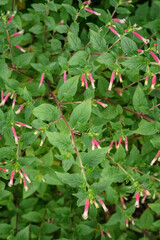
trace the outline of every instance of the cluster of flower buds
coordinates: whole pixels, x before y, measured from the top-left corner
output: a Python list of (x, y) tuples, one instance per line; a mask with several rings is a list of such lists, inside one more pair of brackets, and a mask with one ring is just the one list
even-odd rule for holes
[[(82, 216), (84, 220), (88, 219), (89, 204), (89, 200), (87, 199), (85, 203), (84, 214), (83, 212)], [(98, 200), (102, 207), (105, 213), (109, 213), (108, 209), (102, 200)], [(94, 204), (96, 208), (99, 208), (99, 206), (97, 202), (95, 201), (93, 201)]]
[[(82, 76), (82, 86), (86, 85), (85, 86), (86, 90), (88, 88), (88, 84), (85, 76), (85, 73), (83, 73)], [(92, 75), (90, 72), (86, 75), (88, 75), (88, 79), (89, 78), (93, 89), (95, 89), (94, 81), (95, 81), (92, 76)]]
[(129, 219), (126, 219), (126, 228), (130, 227), (129, 226), (129, 221), (130, 221), (132, 225), (135, 225), (135, 223), (133, 219), (129, 220)]
[[(18, 171), (20, 175), (20, 182), (21, 184), (23, 180), (23, 182), (25, 191), (28, 191), (28, 187), (25, 180), (25, 178), (30, 185), (31, 183), (31, 181), (27, 175), (24, 171), (23, 167), (22, 169), (22, 173), (21, 170), (18, 170)], [(12, 187), (13, 186), (13, 182), (15, 173), (15, 170), (12, 170), (12, 171), (9, 183), (8, 184), (9, 187)]]
[[(115, 145), (116, 149), (119, 149), (120, 143), (121, 145), (122, 140), (124, 140), (126, 153), (128, 150), (128, 140), (126, 135), (125, 137), (121, 138), (123, 137), (120, 137), (118, 143), (116, 142), (118, 141), (115, 141)], [(108, 154), (110, 152), (113, 146), (113, 142), (114, 143), (112, 140), (109, 147)]]

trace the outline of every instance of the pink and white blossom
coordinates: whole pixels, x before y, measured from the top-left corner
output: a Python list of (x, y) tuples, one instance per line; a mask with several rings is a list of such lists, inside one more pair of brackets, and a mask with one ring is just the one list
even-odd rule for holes
[(137, 190), (136, 194), (136, 198), (135, 207), (138, 208), (139, 208), (139, 192)]
[(99, 144), (95, 138), (93, 138), (92, 143), (92, 150), (96, 149), (95, 148), (95, 144), (96, 145), (98, 149), (102, 149), (101, 148)]
[(138, 38), (144, 42), (146, 44), (150, 43), (149, 42), (149, 39), (146, 39), (142, 36), (136, 32), (133, 31), (132, 33)]
[(152, 166), (157, 160), (160, 153), (160, 149), (157, 154), (156, 154), (154, 158), (151, 162), (149, 166)]
[(68, 72), (64, 71), (64, 82), (68, 81), (67, 80), (67, 73)]
[(99, 13), (93, 10), (86, 8), (84, 8), (84, 10), (90, 13), (94, 14), (98, 16), (101, 16), (101, 13)]
[(119, 79), (122, 84), (123, 80), (121, 74), (118, 74)]
[(30, 126), (26, 124), (22, 123), (18, 121), (15, 121), (14, 123), (15, 125), (20, 127), (21, 126), (32, 129), (32, 126)]
[(113, 71), (111, 75), (110, 81), (108, 89), (108, 91), (111, 91), (114, 79), (115, 75), (115, 71)]
[(40, 82), (39, 86), (40, 88), (42, 84), (44, 79), (45, 73), (42, 73)]
[(11, 174), (10, 180), (8, 184), (9, 187), (13, 186), (13, 183), (15, 171), (13, 170)]
[(24, 33), (24, 30), (23, 29), (20, 31), (12, 34), (12, 38), (13, 37), (20, 35)]
[(109, 212), (108, 211), (108, 209), (102, 200), (99, 200), (100, 203), (105, 213)]
[(111, 234), (108, 232), (106, 232), (106, 235), (110, 238), (112, 238)]
[(113, 142), (112, 140), (109, 147), (108, 154), (110, 152), (113, 146)]
[(148, 85), (148, 82), (149, 76), (146, 76), (145, 83), (145, 85)]
[(8, 173), (8, 169), (4, 168), (0, 168), (0, 170), (1, 170)]
[(150, 53), (154, 59), (157, 63), (160, 63), (160, 60), (159, 59), (153, 51), (150, 51)]
[(112, 20), (115, 22), (117, 22), (123, 24), (126, 22), (126, 19), (113, 18)]
[[(4, 106), (5, 104), (5, 103), (9, 97), (11, 93), (12, 92), (8, 92), (6, 96), (5, 96), (0, 104), (0, 106)], [(1, 100), (3, 96), (3, 92), (1, 92)]]
[(21, 105), (15, 113), (16, 114), (20, 114), (20, 113), (24, 107), (24, 105)]
[(15, 144), (18, 144), (18, 137), (16, 133), (15, 129), (12, 125), (12, 128), (13, 136), (15, 140)]
[(87, 199), (85, 203), (85, 207), (84, 212), (82, 215), (82, 216), (84, 220), (88, 219), (88, 215), (89, 205), (89, 200)]
[(120, 37), (120, 36), (115, 29), (114, 29), (110, 26), (107, 27), (113, 32), (113, 33), (119, 37)]
[(17, 94), (15, 92), (13, 99), (12, 105), (12, 109), (14, 109), (16, 100)]
[(17, 45), (14, 46), (19, 49), (21, 51), (25, 53), (26, 52), (21, 46)]
[(151, 87), (152, 91), (155, 87), (154, 87), (156, 83), (156, 76), (155, 73), (152, 79), (152, 83)]
[(97, 104), (101, 105), (103, 108), (106, 108), (108, 105), (99, 101), (97, 101), (95, 100)]
[(123, 208), (126, 209), (126, 207), (123, 197), (120, 198)]
[(91, 73), (89, 71), (89, 78), (91, 82), (92, 88), (95, 89), (94, 80)]
[(125, 137), (125, 147), (126, 153), (128, 150), (128, 140), (126, 135)]
[(8, 24), (11, 22), (14, 17), (16, 12), (13, 14), (12, 14), (8, 21)]

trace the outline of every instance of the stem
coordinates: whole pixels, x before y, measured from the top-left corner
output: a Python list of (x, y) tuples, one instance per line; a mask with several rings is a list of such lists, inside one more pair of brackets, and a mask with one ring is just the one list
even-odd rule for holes
[(64, 115), (63, 116), (63, 112), (62, 109), (61, 104), (57, 99), (55, 95), (53, 93), (50, 86), (49, 82), (45, 79), (45, 80), (48, 85), (50, 90), (50, 94), (56, 103), (58, 107), (61, 114), (60, 118), (63, 119), (63, 120), (65, 123), (70, 133), (72, 141), (73, 148), (76, 153), (77, 157), (78, 158), (82, 173), (84, 181), (85, 181), (87, 189), (89, 188), (89, 185), (87, 181), (85, 170), (83, 165), (82, 160), (79, 153), (77, 148), (76, 146), (74, 132), (70, 127)]
[(153, 110), (157, 107), (160, 106), (160, 103), (156, 105), (149, 109), (149, 111)]
[[(12, 58), (14, 58), (12, 49), (10, 39), (8, 30), (6, 29), (7, 38), (8, 42), (11, 55)], [(12, 65), (13, 65), (13, 64), (12, 63)]]
[(14, 0), (12, 0), (11, 12), (12, 11), (14, 10)]
[(136, 84), (145, 79), (146, 78), (143, 78), (141, 79), (136, 82), (134, 82), (130, 84), (124, 88), (122, 89), (125, 90), (129, 88), (129, 87), (134, 85), (135, 84)]

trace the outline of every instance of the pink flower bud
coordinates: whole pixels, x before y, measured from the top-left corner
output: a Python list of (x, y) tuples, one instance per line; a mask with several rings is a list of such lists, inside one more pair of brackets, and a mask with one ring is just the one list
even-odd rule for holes
[(145, 85), (148, 85), (148, 82), (149, 76), (146, 76)]
[(126, 135), (125, 137), (125, 147), (126, 153), (128, 150), (128, 140)]
[[(0, 104), (0, 106), (4, 106), (6, 101), (7, 101), (8, 97), (10, 96), (11, 92), (9, 92), (9, 94), (8, 92), (6, 96), (5, 96)], [(1, 94), (1, 99), (3, 95), (2, 96), (2, 91)]]
[(110, 238), (112, 238), (111, 234), (108, 232), (106, 232), (106, 235)]
[(111, 91), (114, 79), (115, 74), (114, 70), (111, 75), (110, 81), (108, 89), (108, 91)]
[(141, 49), (138, 49), (139, 54), (140, 53), (141, 53), (145, 52)]
[(8, 24), (11, 22), (15, 15), (15, 14), (16, 13), (12, 14), (8, 21)]
[(120, 198), (123, 208), (126, 209), (126, 207), (125, 203), (123, 199), (123, 197)]
[(145, 194), (141, 201), (142, 204), (146, 203), (145, 202), (146, 197), (147, 199), (147, 194)]
[(17, 94), (15, 92), (12, 104), (12, 108), (13, 110), (15, 106), (16, 98)]
[(91, 82), (93, 90), (94, 88), (95, 90), (94, 80), (91, 73), (89, 71), (89, 78)]
[(64, 82), (68, 81), (67, 80), (67, 73), (68, 72), (64, 71)]
[(115, 142), (115, 146), (117, 150), (118, 149), (118, 145), (116, 140)]
[(121, 74), (118, 74), (120, 82), (122, 83), (123, 82)]
[(8, 184), (9, 187), (13, 186), (13, 182), (15, 171), (13, 170), (11, 174), (10, 180)]
[(157, 63), (160, 63), (160, 60), (159, 59), (154, 52), (150, 51), (150, 53), (154, 59)]
[(84, 212), (82, 215), (82, 216), (84, 220), (88, 219), (88, 214), (89, 204), (89, 200), (87, 199), (85, 203), (85, 207)]
[(116, 32), (118, 31), (114, 30), (111, 26), (108, 26), (108, 27), (113, 33), (119, 37), (121, 36)]
[(98, 149), (101, 149), (100, 145), (98, 143), (95, 138), (93, 138), (92, 143), (92, 150), (94, 150), (95, 146), (96, 145)]
[(132, 33), (138, 38), (144, 42), (146, 44), (150, 43), (149, 42), (149, 40), (144, 38), (144, 37), (137, 33), (133, 31)]
[(122, 140), (122, 137), (120, 137), (118, 143), (117, 147), (118, 149), (120, 145)]
[(21, 51), (25, 53), (26, 52), (23, 48), (18, 45), (15, 45), (15, 47), (19, 49)]
[(15, 124), (17, 126), (24, 126), (24, 127), (32, 129), (32, 127), (26, 124), (22, 123), (18, 121), (15, 121), (14, 125)]
[(112, 140), (109, 147), (108, 154), (110, 152), (113, 146), (113, 142)]
[(42, 85), (44, 78), (45, 73), (42, 73), (40, 82), (39, 87)]
[(108, 211), (108, 209), (102, 200), (99, 200), (99, 201), (101, 205), (104, 210), (105, 213), (109, 212)]
[(12, 33), (12, 37), (14, 37), (20, 35), (24, 33), (24, 32), (23, 28), (22, 30), (13, 34)]
[(84, 8), (84, 10), (90, 13), (94, 14), (98, 16), (101, 16), (101, 13), (99, 13), (93, 10), (86, 8)]
[(152, 83), (151, 88), (153, 90), (156, 83), (156, 76), (155, 73), (152, 79)]
[(96, 208), (99, 208), (99, 206), (97, 202), (95, 201), (93, 201), (94, 204)]
[(0, 170), (1, 170), (8, 173), (8, 169), (4, 168), (0, 168)]
[(123, 24), (125, 23), (126, 19), (122, 19), (114, 18), (112, 19), (115, 23), (116, 22)]
[(25, 180), (24, 179), (23, 177), (24, 190), (27, 191), (28, 191), (28, 187)]
[(29, 178), (26, 173), (23, 173), (23, 175), (28, 182), (30, 184), (31, 184), (31, 180)]
[(139, 208), (139, 192), (137, 190), (136, 194), (136, 198), (135, 207), (138, 208)]
[(152, 166), (156, 161), (160, 153), (160, 149), (157, 154), (156, 154), (154, 158), (151, 162), (149, 166)]
[(89, 1), (84, 1), (83, 4), (88, 5), (92, 2)]
[(108, 105), (99, 101), (96, 101), (96, 103), (100, 105), (104, 108), (106, 108)]
[(15, 140), (15, 144), (18, 144), (18, 137), (16, 133), (15, 129), (12, 125), (12, 128), (13, 136)]
[(24, 107), (24, 105), (21, 105), (15, 113), (18, 114), (20, 114), (21, 111)]
[(130, 227), (129, 226), (129, 221), (130, 220), (126, 219), (126, 228)]

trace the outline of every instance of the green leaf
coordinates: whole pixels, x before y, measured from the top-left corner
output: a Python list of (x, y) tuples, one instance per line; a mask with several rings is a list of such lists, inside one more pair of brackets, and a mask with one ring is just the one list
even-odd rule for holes
[(80, 174), (75, 173), (75, 174), (64, 173), (56, 172), (56, 174), (61, 181), (65, 184), (67, 184), (72, 187), (75, 188), (80, 187), (83, 183), (84, 181), (82, 175)]
[(31, 5), (34, 9), (36, 12), (45, 12), (46, 8), (44, 4), (40, 3), (35, 4), (37, 3)]
[(68, 43), (71, 50), (76, 51), (81, 49), (82, 47), (81, 41), (79, 37), (73, 33), (71, 32), (69, 32), (68, 35)]
[(73, 21), (75, 19), (77, 12), (77, 11), (74, 7), (69, 4), (62, 4), (62, 5), (65, 9), (72, 17)]
[(83, 153), (82, 156), (82, 158), (84, 165), (87, 165), (87, 167), (92, 168), (94, 168), (104, 160), (105, 156), (105, 155), (107, 152), (108, 148), (104, 148), (100, 149), (96, 149), (92, 151), (92, 150), (87, 153)]
[(71, 115), (70, 120), (70, 121), (72, 128), (75, 128), (78, 122), (79, 123), (80, 123), (84, 125), (87, 123), (90, 118), (91, 112), (91, 101), (89, 100), (80, 104), (76, 107), (74, 109)]
[(82, 236), (86, 236), (85, 237), (92, 233), (94, 230), (94, 229), (87, 225), (83, 224), (79, 224), (78, 226), (77, 224), (76, 230), (78, 234), (78, 235)]
[(147, 65), (151, 64), (150, 63), (149, 59), (147, 58), (145, 58), (141, 56), (137, 56), (135, 57), (131, 57), (128, 59), (123, 61), (122, 64), (123, 65), (127, 68), (132, 69), (141, 70), (145, 70)]
[(8, 0), (1, 0), (0, 2), (0, 6), (4, 5), (8, 3)]
[(143, 112), (147, 111), (148, 108), (147, 103), (147, 98), (146, 100), (145, 95), (141, 87), (138, 85), (134, 93), (133, 98), (133, 103), (134, 109), (138, 112)]
[(3, 59), (0, 59), (0, 77), (5, 81), (7, 78), (8, 80), (8, 72), (9, 74), (8, 66)]
[(11, 225), (10, 224), (2, 223), (0, 225), (0, 237), (7, 239), (7, 238), (11, 233), (13, 230)]
[(49, 185), (56, 185), (57, 186), (62, 185), (62, 180), (58, 178), (56, 174), (54, 173), (56, 172), (51, 171), (53, 172), (49, 174), (48, 172), (45, 176), (44, 174), (45, 183)]
[(41, 159), (45, 164), (47, 166), (51, 166), (53, 162), (53, 156), (52, 147), (46, 154), (41, 157)]
[(71, 140), (69, 135), (61, 133), (53, 132), (46, 132), (46, 134), (50, 143), (54, 146), (58, 148), (60, 150), (73, 151), (72, 146)]
[(33, 114), (39, 119), (43, 121), (52, 121), (57, 119), (58, 117), (58, 115), (59, 113), (57, 108), (50, 104), (44, 104), (46, 103), (42, 104), (39, 106), (33, 109)]
[(28, 221), (26, 222), (36, 222), (34, 223), (39, 222), (42, 220), (41, 215), (39, 212), (33, 211), (31, 212), (29, 212), (21, 216), (26, 220)]
[(154, 136), (150, 141), (155, 148), (160, 149), (160, 136), (158, 135), (156, 136)]
[(34, 53), (25, 53), (20, 55), (19, 55), (13, 59), (13, 61), (16, 65), (18, 67), (23, 67), (29, 64), (31, 61), (34, 55)]
[(127, 55), (133, 55), (137, 50), (138, 49), (136, 43), (131, 39), (127, 37), (123, 36), (121, 36), (121, 45), (123, 52)]
[(149, 122), (145, 120), (142, 120), (139, 125), (139, 128), (133, 132), (137, 134), (147, 135), (151, 135), (155, 134), (158, 130), (159, 124), (156, 122)]
[(45, 20), (45, 22), (44, 20), (46, 27), (47, 25), (47, 30), (50, 31), (55, 31), (55, 26), (56, 28), (55, 22), (53, 17), (48, 16)]
[(1, 147), (0, 150), (0, 159), (3, 160), (6, 158), (6, 159), (10, 159), (14, 157), (15, 156), (15, 152), (13, 148), (14, 147)]
[(115, 62), (115, 60), (113, 56), (109, 53), (103, 53), (103, 54), (99, 56), (96, 60), (97, 61), (102, 64), (107, 65), (113, 66), (113, 65)]
[(106, 48), (106, 43), (105, 39), (101, 36), (101, 34), (96, 32), (92, 30), (90, 30), (90, 39), (92, 46), (95, 50), (100, 51), (100, 52), (105, 50)]
[(157, 202), (149, 204), (148, 205), (156, 214), (160, 214), (160, 202)]
[(122, 145), (120, 143), (120, 145), (115, 154), (114, 158), (115, 162), (117, 162), (124, 161), (126, 156), (125, 150), (124, 149)]
[(60, 228), (58, 226), (52, 223), (46, 222), (44, 222), (42, 226), (41, 230), (43, 234), (47, 234), (52, 233), (58, 230)]
[(28, 226), (24, 228), (18, 232), (15, 238), (15, 240), (23, 240), (21, 239), (25, 240), (29, 240), (29, 226)]
[(87, 57), (87, 55), (88, 55), (86, 51), (79, 51), (77, 52), (71, 57), (69, 61), (69, 65), (74, 66), (78, 65), (82, 66), (85, 65)]
[(74, 96), (76, 94), (77, 88), (79, 77), (80, 76), (74, 76), (74, 77), (67, 79), (67, 81), (62, 84), (58, 91), (58, 97), (61, 101), (65, 101), (63, 100), (67, 99), (67, 97)]
[(152, 228), (152, 224), (154, 220), (153, 216), (150, 210), (147, 208), (143, 213), (140, 218), (140, 225), (142, 229), (151, 229)]

